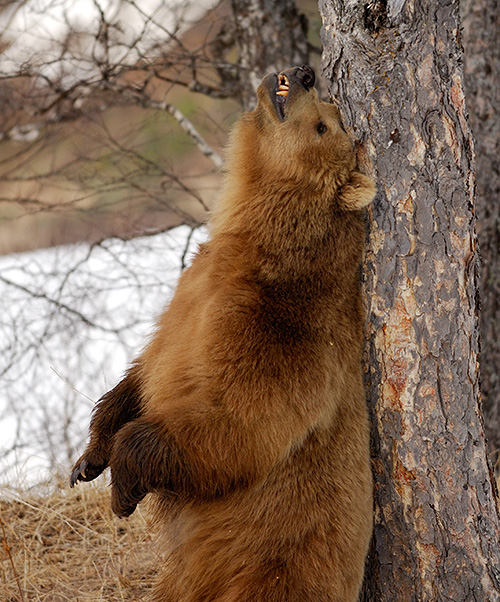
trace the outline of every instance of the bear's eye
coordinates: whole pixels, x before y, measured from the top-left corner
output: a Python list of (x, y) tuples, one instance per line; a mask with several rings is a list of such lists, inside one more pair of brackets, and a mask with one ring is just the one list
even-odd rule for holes
[(316, 129), (318, 133), (318, 134), (323, 135), (327, 130), (328, 129), (326, 125), (323, 121), (321, 121), (317, 124)]

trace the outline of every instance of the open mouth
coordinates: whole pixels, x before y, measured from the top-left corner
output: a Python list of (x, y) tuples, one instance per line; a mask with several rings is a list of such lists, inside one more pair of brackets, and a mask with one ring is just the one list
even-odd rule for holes
[(269, 74), (263, 81), (276, 112), (277, 116), (282, 123), (287, 118), (290, 108), (289, 104), (294, 102), (298, 95), (304, 92), (308, 92), (313, 88), (315, 80), (315, 74), (313, 69), (305, 64), (301, 66), (293, 67), (283, 72)]
[(275, 92), (275, 101), (278, 113), (281, 119), (284, 120), (285, 116), (284, 109), (288, 96), (290, 84), (288, 77), (284, 74), (278, 74), (277, 88)]

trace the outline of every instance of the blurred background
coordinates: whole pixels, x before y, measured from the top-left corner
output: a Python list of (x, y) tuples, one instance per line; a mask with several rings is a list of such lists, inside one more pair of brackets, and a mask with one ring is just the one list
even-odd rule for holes
[(203, 226), (220, 185), (223, 151), (229, 129), (243, 111), (253, 108), (255, 87), (264, 74), (296, 64), (311, 64), (320, 72), (320, 16), (315, 2), (271, 1), (81, 0), (24, 0), (2, 3), (0, 10), (0, 460), (0, 486), (16, 488), (37, 488), (66, 482), (68, 469), (84, 447), (92, 407), (97, 399), (116, 383), (132, 358), (138, 354), (190, 257), (206, 235)]

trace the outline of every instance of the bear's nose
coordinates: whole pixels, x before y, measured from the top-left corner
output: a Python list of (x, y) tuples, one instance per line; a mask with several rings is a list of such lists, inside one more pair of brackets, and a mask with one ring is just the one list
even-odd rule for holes
[(295, 68), (292, 72), (292, 77), (297, 79), (307, 90), (311, 89), (314, 85), (315, 81), (315, 72), (309, 65), (304, 65)]

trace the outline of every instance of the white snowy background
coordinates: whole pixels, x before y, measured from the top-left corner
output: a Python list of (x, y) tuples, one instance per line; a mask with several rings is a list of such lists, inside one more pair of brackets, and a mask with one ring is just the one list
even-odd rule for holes
[(117, 382), (129, 363), (140, 351), (153, 329), (155, 320), (171, 297), (182, 268), (182, 255), (192, 255), (206, 235), (204, 229), (193, 230), (183, 226), (164, 234), (127, 241), (112, 238), (97, 245), (81, 244), (0, 257), (0, 485), (27, 487), (66, 476), (70, 461), (79, 455), (85, 443), (90, 414), (95, 401)]

